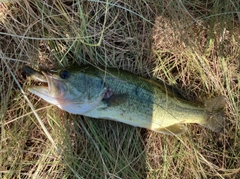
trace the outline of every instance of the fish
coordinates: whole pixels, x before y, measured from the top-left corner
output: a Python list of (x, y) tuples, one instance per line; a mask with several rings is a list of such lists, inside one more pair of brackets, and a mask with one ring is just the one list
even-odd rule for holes
[(79, 66), (73, 66), (50, 70), (38, 71), (26, 65), (23, 69), (28, 77), (36, 81), (41, 82), (38, 86), (31, 86), (27, 89), (35, 95), (69, 113), (85, 116), (98, 119), (106, 119), (121, 122), (133, 126), (147, 129), (164, 134), (173, 135), (180, 135), (187, 131), (187, 126), (184, 124), (195, 123), (220, 133), (224, 130), (224, 120), (225, 96), (218, 96), (211, 99), (207, 100), (203, 104), (195, 103), (185, 99), (177, 89), (159, 80), (147, 79), (126, 71), (110, 68), (95, 67), (90, 65), (83, 65)]

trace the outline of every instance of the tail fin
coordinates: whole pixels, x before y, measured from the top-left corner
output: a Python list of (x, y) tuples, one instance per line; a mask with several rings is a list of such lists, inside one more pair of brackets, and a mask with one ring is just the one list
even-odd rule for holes
[(226, 102), (225, 97), (223, 96), (219, 96), (212, 99), (206, 101), (205, 103), (206, 117), (206, 121), (202, 125), (216, 132), (222, 132), (224, 127), (224, 110)]

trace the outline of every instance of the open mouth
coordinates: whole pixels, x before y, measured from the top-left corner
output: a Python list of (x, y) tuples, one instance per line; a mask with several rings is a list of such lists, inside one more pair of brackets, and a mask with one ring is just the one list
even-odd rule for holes
[(26, 75), (36, 81), (43, 82), (43, 83), (47, 83), (47, 80), (45, 75), (40, 72), (37, 71), (30, 67), (26, 66), (25, 67), (24, 65), (23, 70), (26, 74)]
[(40, 86), (33, 86), (27, 89), (31, 92), (37, 95), (38, 96), (40, 96), (40, 93), (46, 95), (44, 96), (49, 95), (49, 92), (48, 81), (45, 75), (44, 74), (44, 73), (39, 72), (30, 67), (26, 66), (24, 66), (23, 69), (28, 78), (29, 78), (37, 82), (41, 82)]
[(61, 100), (64, 92), (65, 90), (65, 85), (58, 80), (53, 78), (52, 74), (50, 74), (46, 72), (39, 72), (30, 67), (26, 66), (23, 69), (27, 76), (35, 81), (41, 82), (40, 86), (33, 86), (28, 88), (29, 91), (34, 94), (50, 103), (55, 105), (59, 104), (59, 100)]

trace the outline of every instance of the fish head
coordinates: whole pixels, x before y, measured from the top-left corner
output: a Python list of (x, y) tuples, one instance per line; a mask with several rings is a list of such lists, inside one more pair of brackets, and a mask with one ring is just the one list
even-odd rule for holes
[(100, 78), (92, 71), (86, 67), (72, 67), (46, 71), (39, 72), (29, 67), (24, 67), (24, 71), (26, 72), (28, 76), (37, 81), (42, 82), (41, 85), (29, 87), (28, 90), (32, 93), (38, 96), (51, 104), (56, 105), (60, 108), (71, 113), (76, 114), (83, 114), (95, 108), (100, 102), (103, 98), (107, 88), (104, 88), (103, 80)]

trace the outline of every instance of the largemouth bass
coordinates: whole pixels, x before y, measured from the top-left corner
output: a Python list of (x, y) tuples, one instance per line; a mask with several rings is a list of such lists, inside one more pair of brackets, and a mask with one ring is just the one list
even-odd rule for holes
[(70, 113), (84, 115), (89, 117), (107, 119), (122, 122), (133, 126), (145, 128), (165, 134), (176, 135), (180, 134), (186, 131), (187, 129), (184, 123), (197, 123), (218, 132), (222, 132), (224, 120), (223, 114), (225, 105), (225, 98), (221, 96), (206, 101), (205, 105), (199, 106), (192, 103), (182, 98), (180, 94), (173, 88), (163, 83), (140, 77), (128, 72), (115, 69), (108, 69), (98, 68), (86, 65), (61, 69), (39, 72), (29, 67), (24, 67), (24, 71), (33, 79), (48, 84), (46, 85), (29, 87), (29, 91), (50, 103)]

